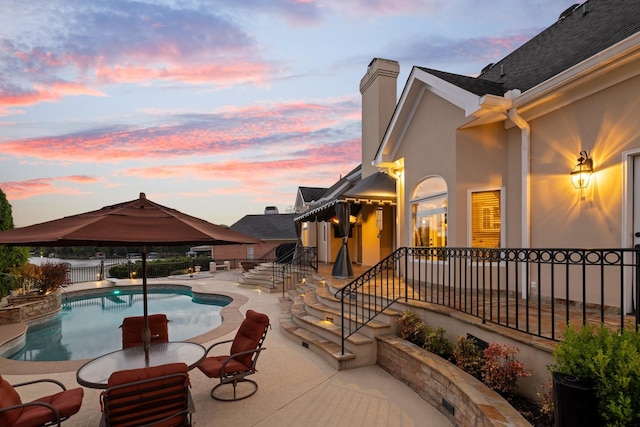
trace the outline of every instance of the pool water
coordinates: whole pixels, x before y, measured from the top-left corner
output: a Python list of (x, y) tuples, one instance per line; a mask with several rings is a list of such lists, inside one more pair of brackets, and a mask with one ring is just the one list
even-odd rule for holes
[[(88, 296), (78, 299), (63, 300), (63, 307), (58, 315), (42, 323), (30, 325), (26, 335), (26, 344), (16, 353), (8, 357), (13, 360), (32, 361), (61, 361), (93, 358), (122, 348), (122, 342), (120, 325), (125, 317), (143, 315), (143, 299), (141, 293), (127, 290)], [(223, 306), (231, 302), (231, 298), (219, 295), (204, 296), (197, 299), (183, 292), (178, 293), (174, 291), (150, 292), (148, 300), (148, 314), (165, 313), (169, 320), (169, 340), (174, 341), (182, 341), (202, 334), (214, 329), (222, 323), (221, 312)]]

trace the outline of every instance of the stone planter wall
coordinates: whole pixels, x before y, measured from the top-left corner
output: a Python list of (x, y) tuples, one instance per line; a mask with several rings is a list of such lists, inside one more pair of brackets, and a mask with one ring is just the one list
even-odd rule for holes
[(10, 296), (6, 299), (10, 305), (0, 308), (0, 324), (6, 324), (23, 322), (27, 322), (55, 312), (59, 311), (61, 307), (61, 299), (59, 293), (56, 292), (45, 295), (30, 295)]
[(527, 420), (503, 398), (480, 381), (442, 358), (394, 335), (377, 336), (378, 359), (377, 364), (397, 378), (406, 383), (423, 398), (451, 420), (454, 425), (462, 427), (517, 426), (530, 426)]

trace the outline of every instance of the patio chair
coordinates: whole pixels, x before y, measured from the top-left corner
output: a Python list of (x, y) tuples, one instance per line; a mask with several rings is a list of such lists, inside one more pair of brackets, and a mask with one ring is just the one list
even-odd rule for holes
[(192, 426), (192, 414), (195, 410), (189, 390), (190, 385), (187, 365), (183, 363), (173, 363), (151, 367), (119, 371), (115, 372), (109, 377), (107, 389), (101, 393), (100, 398), (103, 414), (100, 425), (105, 427), (154, 426), (161, 427)]
[[(232, 342), (229, 355), (213, 356), (206, 357), (198, 367), (208, 378), (218, 378), (220, 382), (211, 391), (211, 397), (217, 400), (232, 401), (244, 399), (254, 394), (259, 387), (256, 382), (246, 378), (256, 372), (256, 364), (260, 352), (266, 348), (262, 347), (270, 324), (268, 316), (248, 309), (245, 318), (233, 339), (215, 343), (208, 348), (206, 354), (208, 355), (213, 348), (221, 344)], [(233, 397), (228, 397), (224, 392), (216, 393), (219, 387), (229, 384), (233, 385)], [(237, 394), (237, 383), (250, 383), (250, 391)]]
[[(58, 381), (50, 379), (42, 379), (11, 385), (0, 375), (0, 426), (7, 427), (60, 426), (61, 422), (67, 419), (78, 412), (81, 407), (84, 391), (81, 387), (67, 390), (65, 386)], [(54, 383), (63, 390), (55, 394), (42, 397), (24, 404), (15, 388), (28, 385), (43, 383)]]
[[(135, 346), (143, 346), (142, 334), (144, 323), (144, 316), (134, 316), (125, 318), (121, 326), (122, 330), (122, 349)], [(151, 342), (169, 342), (168, 331), (168, 320), (165, 314), (153, 314), (148, 316), (148, 322), (151, 335)]]

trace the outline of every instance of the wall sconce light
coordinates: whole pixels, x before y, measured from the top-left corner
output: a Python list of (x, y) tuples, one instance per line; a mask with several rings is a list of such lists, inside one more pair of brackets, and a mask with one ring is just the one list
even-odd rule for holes
[(587, 187), (589, 183), (591, 176), (593, 172), (593, 161), (588, 155), (587, 151), (581, 151), (577, 160), (578, 162), (570, 174), (573, 186), (577, 189), (583, 189)]

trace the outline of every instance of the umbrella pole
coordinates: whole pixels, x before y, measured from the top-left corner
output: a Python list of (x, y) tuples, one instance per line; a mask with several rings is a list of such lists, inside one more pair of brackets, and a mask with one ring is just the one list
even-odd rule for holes
[(148, 292), (147, 287), (146, 250), (146, 245), (142, 245), (142, 266), (143, 288), (143, 319), (144, 319), (142, 336), (144, 348), (145, 356), (145, 361), (148, 366), (150, 348), (151, 334), (148, 321)]

